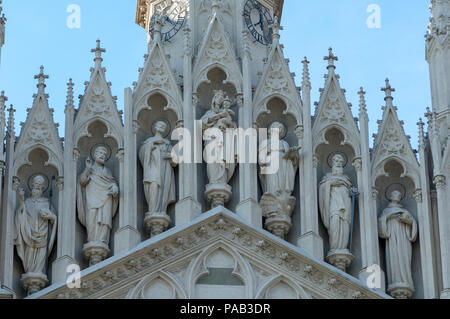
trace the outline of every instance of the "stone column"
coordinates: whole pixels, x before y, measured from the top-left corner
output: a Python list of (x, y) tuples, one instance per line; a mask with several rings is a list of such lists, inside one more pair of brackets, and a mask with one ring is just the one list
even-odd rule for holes
[(119, 229), (114, 236), (114, 254), (130, 250), (140, 243), (141, 239), (141, 235), (137, 228), (137, 136), (138, 127), (137, 123), (133, 121), (133, 98), (131, 88), (125, 88), (125, 98), (124, 113), (125, 118), (124, 125), (124, 150), (119, 150), (117, 156), (120, 162), (120, 198), (119, 223)]
[(446, 177), (442, 175), (438, 175), (434, 177), (434, 183), (436, 186), (437, 191), (438, 213), (439, 222), (440, 244), (441, 255), (442, 271), (443, 278), (442, 279), (443, 283), (441, 294), (441, 299), (450, 299), (450, 228), (450, 218), (447, 200), (447, 184)]
[(420, 243), (421, 261), (423, 278), (424, 296), (427, 299), (434, 299), (439, 298), (436, 269), (437, 256), (437, 248), (434, 243), (433, 232), (432, 204), (431, 203), (428, 159), (425, 153), (425, 143), (424, 124), (421, 119), (418, 124), (419, 126), (419, 150), (420, 172), (420, 178), (421, 186), (414, 192), (414, 197), (417, 203), (419, 234)]
[[(251, 159), (249, 155), (253, 148), (257, 149), (257, 145), (252, 145), (251, 139), (249, 134), (250, 143), (245, 147), (247, 158), (240, 158), (241, 162), (239, 171), (240, 177), (240, 201), (235, 212), (249, 224), (258, 228), (262, 228), (262, 210), (258, 202), (258, 167), (257, 163), (248, 163)], [(243, 74), (242, 101), (239, 105), (240, 112), (239, 125), (243, 131), (250, 132), (249, 129), (253, 129), (253, 108), (252, 85), (250, 63), (251, 58), (250, 54), (250, 50), (248, 46), (248, 36), (247, 32), (243, 32), (243, 45), (242, 64)]]
[(53, 283), (66, 281), (67, 275), (67, 266), (73, 264), (77, 264), (75, 248), (76, 228), (77, 219), (76, 202), (77, 163), (79, 156), (79, 152), (74, 144), (74, 119), (75, 113), (73, 97), (73, 83), (71, 79), (68, 84), (68, 91), (65, 112), (65, 129), (64, 152), (64, 184), (62, 196), (63, 200), (63, 208), (58, 211), (58, 218), (57, 256), (56, 260), (52, 263), (52, 281)]
[(12, 106), (9, 110), (8, 127), (6, 138), (6, 156), (5, 160), (6, 164), (6, 172), (4, 180), (4, 189), (2, 207), (1, 213), (0, 236), (0, 281), (3, 285), (3, 288), (9, 291), (13, 291), (13, 274), (14, 252), (14, 215), (16, 207), (17, 191), (20, 181), (14, 177), (13, 167), (15, 154), (14, 149), (16, 139), (14, 129), (14, 109)]
[(183, 121), (184, 127), (190, 134), (192, 156), (189, 163), (180, 163), (179, 168), (179, 183), (184, 185), (179, 187), (184, 191), (179, 194), (179, 200), (176, 205), (175, 212), (175, 225), (177, 226), (189, 223), (201, 214), (202, 209), (198, 199), (198, 172), (197, 174), (198, 166), (194, 160), (194, 140), (195, 136), (194, 131), (195, 113), (195, 109), (197, 102), (197, 97), (193, 92), (192, 69), (192, 47), (191, 30), (187, 26), (184, 31), (185, 37), (185, 41), (183, 63), (184, 98), (183, 105)]
[(319, 260), (324, 260), (323, 241), (319, 234), (319, 218), (318, 205), (317, 182), (317, 166), (314, 167), (314, 152), (312, 142), (311, 107), (311, 99), (310, 95), (311, 89), (308, 66), (309, 62), (305, 57), (303, 64), (303, 80), (302, 84), (303, 100), (303, 148), (301, 151), (304, 177), (300, 181), (300, 188), (304, 189), (303, 198), (305, 205), (305, 209), (301, 214), (306, 216), (302, 220), (301, 231), (301, 235), (297, 242), (298, 246), (306, 250)]
[(14, 230), (15, 226), (14, 219), (17, 197), (17, 193), (20, 186), (20, 180), (16, 177), (11, 177), (10, 182), (5, 190), (10, 190), (5, 193), (5, 200), (3, 208), (1, 238), (1, 253), (0, 257), (1, 275), (1, 280), (3, 284), (7, 289), (12, 291), (13, 285), (14, 263)]

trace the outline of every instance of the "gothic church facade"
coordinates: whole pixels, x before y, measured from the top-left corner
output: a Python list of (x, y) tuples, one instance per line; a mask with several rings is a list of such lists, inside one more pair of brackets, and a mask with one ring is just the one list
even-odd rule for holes
[[(432, 109), (426, 110), (427, 132), (423, 120), (418, 121), (419, 152), (414, 152), (393, 104), (395, 90), (386, 79), (385, 104), (373, 148), (369, 147), (368, 117), (364, 88), (358, 92), (360, 99), (358, 114), (353, 114), (335, 69), (338, 59), (331, 48), (325, 58), (327, 71), (320, 99), (312, 113), (311, 88), (308, 60), (304, 59), (301, 87), (297, 87), (280, 43), (280, 23), (284, 0), (137, 0), (136, 23), (148, 31), (148, 51), (134, 87), (125, 89), (124, 110), (120, 112), (102, 64), (104, 51), (99, 40), (94, 50), (94, 66), (78, 105), (74, 104), (73, 81), (68, 79), (64, 139), (60, 138), (46, 90), (44, 67), (37, 76), (37, 93), (19, 134), (15, 133), (14, 110), (3, 91), (0, 96), (0, 138), (5, 145), (0, 157), (2, 169), (0, 188), (0, 296), (7, 298), (141, 298), (263, 298), (304, 299), (450, 298), (450, 211), (446, 202), (450, 195), (450, 0), (432, 0), (430, 25), (426, 38), (426, 57), (430, 67)], [(228, 129), (270, 129), (265, 141), (267, 158), (280, 164), (276, 171), (264, 175), (265, 163), (244, 160), (246, 147), (232, 154), (232, 161), (195, 161), (195, 156), (225, 136)], [(185, 141), (182, 153), (193, 161), (175, 161), (179, 140)], [(0, 51), (4, 43), (6, 17), (0, 17)], [(213, 134), (195, 149), (195, 137)], [(274, 139), (279, 141), (276, 148), (267, 148)], [(225, 146), (231, 142), (225, 138), (220, 145)], [(174, 131), (183, 133), (172, 140)]]

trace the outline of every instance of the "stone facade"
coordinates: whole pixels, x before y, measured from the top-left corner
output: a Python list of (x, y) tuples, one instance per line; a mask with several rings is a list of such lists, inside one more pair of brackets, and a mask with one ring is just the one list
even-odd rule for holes
[[(124, 112), (119, 111), (102, 63), (105, 50), (97, 40), (91, 76), (76, 108), (72, 80), (68, 81), (64, 140), (60, 139), (46, 91), (44, 67), (36, 77), (38, 89), (19, 136), (14, 131), (14, 107), (6, 108), (7, 96), (0, 94), (0, 138), (5, 141), (5, 152), (0, 153), (2, 172), (0, 240), (0, 296), (22, 298), (231, 298), (417, 298), (450, 298), (450, 220), (445, 200), (449, 198), (450, 158), (450, 81), (449, 0), (432, 0), (432, 16), (426, 41), (434, 108), (427, 110), (428, 132), (419, 120), (419, 153), (414, 152), (393, 103), (395, 90), (386, 79), (383, 112), (372, 150), (369, 146), (368, 116), (364, 88), (357, 92), (360, 98), (358, 118), (354, 116), (336, 72), (337, 58), (331, 48), (324, 58), (327, 64), (324, 88), (312, 114), (309, 62), (304, 58), (301, 88), (296, 86), (280, 42), (279, 25), (284, 1), (280, 0), (137, 0), (136, 23), (149, 31), (148, 51), (134, 87), (125, 89)], [(232, 162), (195, 162), (207, 151), (212, 141), (183, 148), (183, 159), (191, 152), (193, 162), (174, 160), (180, 154), (176, 140), (191, 141), (212, 129), (217, 140), (231, 128), (250, 129), (276, 128), (258, 143), (266, 146), (268, 163), (279, 162), (278, 171), (264, 174), (267, 162), (242, 160), (250, 145), (232, 148)], [(0, 41), (3, 45), (5, 19), (1, 17)], [(78, 266), (81, 271), (80, 282), (71, 281)], [(279, 140), (279, 145), (268, 150), (272, 140)], [(220, 146), (225, 148), (230, 143), (227, 138)], [(39, 232), (39, 238), (28, 236)]]

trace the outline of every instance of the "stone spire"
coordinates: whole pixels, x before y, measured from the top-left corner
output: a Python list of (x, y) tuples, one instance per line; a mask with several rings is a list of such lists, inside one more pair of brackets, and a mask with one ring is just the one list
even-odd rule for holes
[(326, 56), (325, 55), (324, 60), (329, 62), (328, 63), (327, 70), (328, 68), (329, 72), (333, 72), (336, 68), (336, 67), (334, 63), (336, 61), (338, 61), (338, 57), (333, 54), (333, 50), (330, 46), (328, 56)]
[(426, 145), (425, 142), (425, 138), (424, 127), (425, 123), (423, 122), (422, 118), (420, 118), (418, 123), (417, 124), (419, 128), (419, 149), (424, 150)]
[(102, 53), (105, 53), (107, 49), (101, 48), (101, 42), (99, 39), (95, 42), (97, 42), (97, 44), (96, 48), (91, 50), (92, 53), (95, 53), (95, 57), (94, 59), (96, 66), (97, 67), (101, 67), (101, 64), (103, 60), (102, 55)]
[(9, 110), (8, 108), (9, 117), (8, 115), (7, 131), (11, 137), (15, 136), (15, 123), (14, 114), (16, 111), (11, 103)]
[(5, 40), (5, 25), (7, 20), (4, 14), (2, 14), (3, 9), (1, 5), (2, 4), (2, 0), (0, 0), (0, 63), (1, 61), (1, 49), (4, 44)]
[(307, 59), (307, 57), (304, 57), (304, 60), (302, 61), (303, 67), (302, 86), (310, 88), (311, 86), (309, 68), (309, 63), (310, 63)]
[(74, 97), (73, 92), (74, 84), (71, 78), (70, 78), (68, 83), (67, 84), (68, 90), (67, 88), (66, 106), (66, 110), (73, 110), (74, 108)]
[(2, 91), (0, 97), (0, 135), (2, 138), (1, 140), (3, 141), (5, 127), (6, 125), (6, 117), (5, 113), (6, 109), (6, 101), (8, 101), (8, 99), (5, 95), (5, 93), (6, 92)]
[(37, 89), (38, 87), (38, 94), (45, 94), (45, 89), (46, 87), (45, 80), (50, 78), (49, 77), (49, 76), (44, 74), (44, 66), (41, 66), (40, 68), (40, 72), (39, 74), (34, 76), (35, 77), (33, 78), (38, 80)]
[(363, 88), (364, 87), (361, 87), (359, 92), (358, 93), (360, 97), (359, 110), (360, 117), (363, 116), (367, 116), (367, 107), (365, 99), (365, 95), (366, 93)]
[(393, 99), (392, 93), (395, 92), (395, 89), (391, 87), (389, 79), (388, 78), (384, 81), (386, 81), (386, 87), (382, 88), (381, 87), (381, 91), (385, 92), (386, 98), (385, 96), (386, 106), (393, 107), (393, 103), (394, 97)]

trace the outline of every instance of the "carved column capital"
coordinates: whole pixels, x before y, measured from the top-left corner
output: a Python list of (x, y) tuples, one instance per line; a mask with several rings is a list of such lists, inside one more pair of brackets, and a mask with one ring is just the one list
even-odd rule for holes
[(197, 93), (193, 93), (192, 96), (192, 106), (195, 107), (196, 107), (199, 101), (199, 94)]
[(175, 125), (176, 129), (180, 129), (184, 128), (184, 120), (180, 120), (178, 121), (177, 121)]
[(12, 187), (14, 192), (17, 192), (20, 186), (20, 179), (16, 176), (14, 176), (12, 182)]
[(357, 172), (361, 172), (362, 170), (362, 159), (361, 157), (357, 157), (353, 160), (352, 164), (355, 168)]
[(119, 161), (122, 165), (124, 161), (125, 152), (124, 149), (119, 149), (117, 152), (116, 157)]
[(295, 129), (295, 131), (296, 135), (299, 140), (303, 140), (304, 136), (304, 126), (302, 125), (298, 125)]
[(132, 127), (133, 131), (134, 132), (132, 133), (136, 135), (138, 132), (140, 128), (140, 123), (139, 125), (138, 121), (133, 121)]
[(244, 105), (244, 97), (242, 93), (238, 93), (236, 96), (236, 100), (238, 107), (238, 108), (242, 108)]
[(317, 169), (319, 165), (319, 160), (317, 156), (318, 155), (314, 155), (313, 158), (313, 167)]
[(422, 189), (416, 189), (413, 195), (413, 198), (416, 200), (417, 204), (421, 204), (423, 201), (423, 194)]
[(372, 198), (373, 200), (377, 200), (379, 196), (379, 191), (376, 187), (372, 187)]
[(76, 162), (77, 162), (80, 157), (81, 154), (79, 149), (78, 148), (74, 148), (73, 153), (73, 161)]
[(444, 189), (446, 186), (447, 185), (446, 181), (446, 177), (442, 175), (438, 175), (434, 177), (433, 181), (436, 186), (437, 189)]
[(65, 177), (61, 176), (57, 178), (56, 183), (57, 187), (59, 192), (62, 192), (64, 188), (64, 178)]

